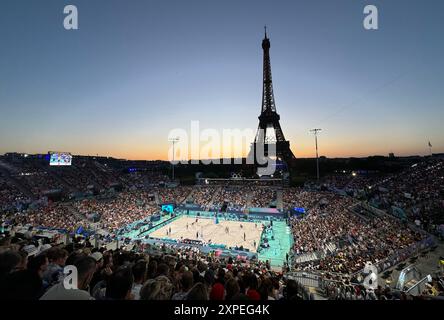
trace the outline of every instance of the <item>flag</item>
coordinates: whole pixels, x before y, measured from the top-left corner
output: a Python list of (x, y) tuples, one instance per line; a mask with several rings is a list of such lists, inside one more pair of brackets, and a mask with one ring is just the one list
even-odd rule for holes
[(76, 229), (75, 234), (82, 234), (84, 230), (82, 226), (79, 226), (77, 230)]
[(432, 146), (429, 140), (428, 145), (431, 149)]

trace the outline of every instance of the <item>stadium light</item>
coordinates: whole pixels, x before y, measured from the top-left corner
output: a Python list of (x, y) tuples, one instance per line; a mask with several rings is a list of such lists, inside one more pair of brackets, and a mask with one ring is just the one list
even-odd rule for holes
[(168, 139), (168, 141), (172, 142), (173, 148), (172, 166), (172, 180), (173, 182), (175, 178), (174, 173), (174, 168), (175, 164), (174, 162), (175, 158), (174, 160), (175, 154), (175, 143), (179, 141), (180, 140), (179, 137), (174, 137), (176, 138), (172, 138)]
[(319, 164), (318, 149), (317, 134), (323, 129), (317, 128), (313, 129), (312, 129), (309, 131), (313, 133), (315, 137), (316, 155), (317, 175), (317, 180), (319, 183)]

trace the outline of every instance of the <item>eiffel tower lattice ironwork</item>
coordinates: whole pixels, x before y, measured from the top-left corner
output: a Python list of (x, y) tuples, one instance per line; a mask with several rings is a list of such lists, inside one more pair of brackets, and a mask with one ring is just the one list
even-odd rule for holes
[(279, 122), (280, 117), (276, 110), (273, 88), (270, 58), (270, 41), (267, 36), (266, 27), (265, 28), (265, 36), (262, 42), (263, 54), (263, 88), (261, 113), (259, 117), (259, 127), (253, 144), (250, 152), (254, 152), (259, 147), (264, 151), (264, 156), (269, 156), (268, 153), (269, 148), (268, 145), (275, 144), (275, 150), (277, 159), (285, 162), (290, 166), (295, 157), (290, 148), (290, 142), (286, 140)]

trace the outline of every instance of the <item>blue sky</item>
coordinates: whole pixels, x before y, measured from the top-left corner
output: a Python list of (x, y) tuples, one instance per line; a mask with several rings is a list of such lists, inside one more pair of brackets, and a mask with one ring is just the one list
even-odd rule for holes
[[(444, 47), (442, 36), (444, 28), (444, 2), (439, 0), (417, 1), (361, 1), (355, 0), (315, 1), (200, 1), (97, 0), (79, 1), (44, 0), (40, 1), (2, 0), (0, 4), (0, 153), (14, 151), (35, 153), (56, 150), (70, 151), (76, 154), (98, 154), (133, 159), (167, 159), (168, 133), (173, 128), (189, 129), (191, 120), (199, 120), (201, 128), (257, 128), (262, 92), (262, 50), (263, 26), (267, 24), (271, 45), (271, 58), (276, 104), (284, 133), (297, 157), (313, 156), (313, 138), (307, 130), (316, 126), (323, 129), (319, 139), (321, 154), (331, 157), (394, 153), (400, 155), (428, 153), (427, 142), (432, 141), (434, 152), (444, 152), (443, 107)], [(365, 4), (375, 4), (379, 10), (379, 31), (368, 31), (362, 27)], [(67, 31), (63, 28), (63, 7), (67, 4), (75, 4), (79, 11), (79, 30)]]

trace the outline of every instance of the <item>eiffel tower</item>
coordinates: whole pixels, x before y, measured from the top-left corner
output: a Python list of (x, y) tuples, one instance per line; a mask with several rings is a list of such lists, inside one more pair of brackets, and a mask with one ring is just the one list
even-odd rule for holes
[(268, 154), (270, 149), (273, 150), (274, 148), (270, 148), (270, 144), (274, 144), (276, 154), (275, 155), (278, 161), (283, 161), (288, 167), (292, 166), (294, 160), (296, 159), (290, 148), (290, 142), (286, 140), (279, 122), (280, 118), (279, 114), (276, 112), (276, 108), (273, 90), (271, 69), (270, 56), (270, 41), (267, 36), (267, 31), (265, 26), (265, 37), (262, 42), (263, 54), (263, 88), (261, 113), (259, 117), (259, 125), (255, 140), (250, 151), (250, 156), (254, 156), (255, 162), (257, 165), (256, 149), (264, 150), (264, 157), (273, 156)]

